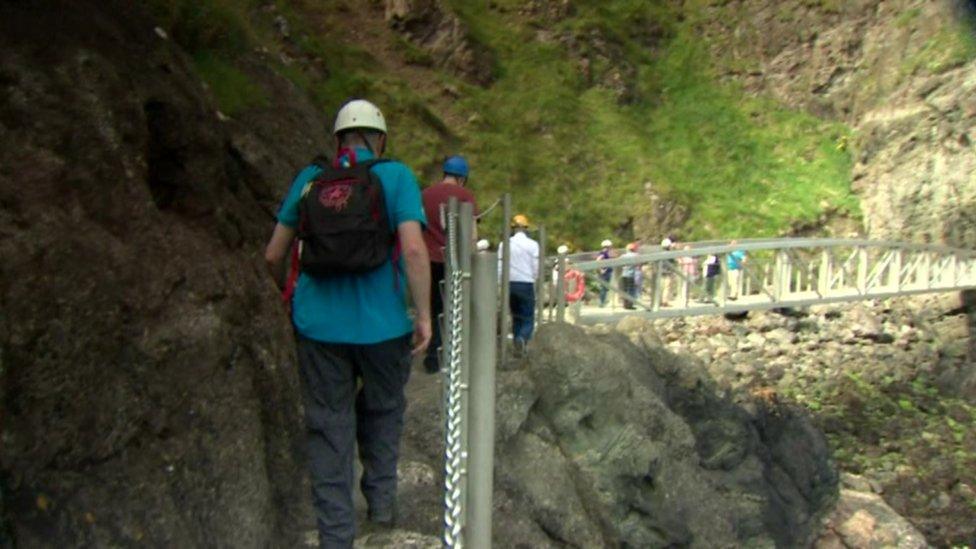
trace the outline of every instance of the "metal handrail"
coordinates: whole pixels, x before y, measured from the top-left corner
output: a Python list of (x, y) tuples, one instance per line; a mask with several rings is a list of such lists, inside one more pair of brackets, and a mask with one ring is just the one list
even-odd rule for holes
[(859, 239), (801, 239), (788, 239), (768, 240), (760, 242), (742, 242), (732, 245), (727, 244), (678, 250), (661, 251), (638, 255), (631, 257), (592, 261), (574, 262), (574, 268), (583, 272), (606, 268), (612, 268), (689, 256), (694, 257), (725, 254), (735, 251), (779, 250), (784, 249), (838, 247), (862, 247), (896, 249), (911, 251), (932, 251), (972, 258), (976, 258), (976, 251), (933, 245)]

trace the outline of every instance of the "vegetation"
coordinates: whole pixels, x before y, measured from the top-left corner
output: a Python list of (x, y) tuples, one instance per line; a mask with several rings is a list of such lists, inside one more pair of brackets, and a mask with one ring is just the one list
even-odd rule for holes
[[(706, 50), (694, 31), (694, 13), (678, 16), (673, 6), (664, 2), (580, 0), (573, 14), (550, 29), (557, 35), (571, 37), (572, 47), (557, 39), (540, 39), (516, 0), (498, 0), (492, 4), (451, 0), (450, 5), (467, 24), (472, 38), (493, 53), (496, 81), (485, 89), (430, 68), (430, 79), (458, 90), (460, 98), (450, 106), (452, 118), (467, 123), (448, 127), (443, 107), (432, 109), (433, 100), (399, 74), (380, 71), (374, 57), (338, 33), (321, 33), (322, 28), (335, 28), (346, 9), (360, 9), (337, 0), (327, 3), (300, 0), (277, 3), (274, 13), (288, 19), (293, 33), (289, 47), (326, 64), (325, 74), (297, 64), (274, 63), (276, 70), (306, 91), (325, 112), (332, 112), (350, 96), (368, 96), (384, 107), (396, 133), (390, 153), (406, 160), (427, 178), (435, 176), (440, 158), (460, 150), (472, 158), (472, 185), (486, 203), (504, 192), (516, 193), (516, 207), (549, 227), (552, 240), (590, 249), (608, 235), (631, 239), (629, 220), (647, 214), (646, 188), (689, 207), (690, 218), (680, 237), (691, 238), (773, 235), (787, 230), (795, 223), (813, 220), (826, 209), (856, 214), (856, 203), (849, 190), (850, 158), (845, 146), (848, 129), (743, 93), (733, 85), (718, 81)], [(271, 16), (253, 0), (152, 0), (151, 6), (170, 35), (193, 55), (195, 68), (210, 87), (221, 111), (231, 116), (269, 103), (268, 95), (235, 66), (235, 59), (258, 47), (277, 50)], [(428, 66), (433, 60), (401, 38), (393, 38), (405, 64)], [(579, 67), (582, 58), (590, 60), (589, 75)]]
[[(779, 234), (796, 221), (813, 219), (826, 207), (854, 213), (857, 207), (849, 189), (850, 162), (847, 150), (836, 145), (847, 136), (847, 129), (747, 96), (733, 86), (716, 82), (706, 52), (688, 20), (679, 23), (670, 7), (635, 1), (609, 3), (594, 1), (578, 2), (576, 15), (561, 24), (561, 29), (583, 41), (595, 34), (636, 70), (636, 100), (622, 106), (607, 87), (587, 84), (560, 44), (535, 41), (531, 27), (515, 25), (509, 15), (517, 9), (488, 9), (481, 3), (454, 2), (467, 21), (478, 21), (479, 36), (498, 55), (502, 69), (498, 84), (487, 90), (475, 90), (463, 104), (484, 113), (485, 122), (468, 136), (477, 156), (475, 164), (491, 190), (514, 190), (522, 203), (554, 229), (557, 237), (591, 248), (628, 217), (646, 214), (641, 199), (647, 182), (658, 192), (690, 206), (692, 215), (682, 237)], [(654, 51), (645, 46), (648, 28), (669, 37)]]
[(911, 74), (921, 69), (933, 74), (937, 74), (962, 65), (967, 62), (976, 58), (976, 37), (967, 24), (960, 22), (955, 25), (938, 29), (923, 45), (919, 50), (905, 61), (905, 72)]
[[(940, 517), (953, 517), (953, 508), (933, 507), (933, 498), (941, 492), (950, 492), (971, 481), (976, 462), (976, 431), (971, 427), (976, 419), (976, 407), (959, 398), (947, 397), (926, 374), (920, 374), (909, 380), (888, 373), (879, 379), (865, 379), (865, 375), (853, 371), (846, 374), (846, 378), (802, 389), (797, 387), (783, 395), (789, 400), (809, 408), (826, 434), (840, 469), (850, 472), (890, 478), (885, 489), (885, 499), (897, 508), (910, 510), (916, 526), (936, 527)], [(956, 505), (975, 507), (976, 501), (958, 495)], [(960, 530), (938, 530), (938, 535), (951, 537), (966, 529), (962, 521)]]

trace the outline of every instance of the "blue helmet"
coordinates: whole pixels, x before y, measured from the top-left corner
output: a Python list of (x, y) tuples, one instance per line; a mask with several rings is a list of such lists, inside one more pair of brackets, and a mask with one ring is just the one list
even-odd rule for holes
[(468, 177), (469, 173), (469, 167), (465, 158), (459, 155), (455, 155), (446, 159), (443, 165), (443, 173), (460, 177)]

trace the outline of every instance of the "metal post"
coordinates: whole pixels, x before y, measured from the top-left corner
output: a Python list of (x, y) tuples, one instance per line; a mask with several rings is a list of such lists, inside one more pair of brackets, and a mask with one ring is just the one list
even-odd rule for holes
[(950, 259), (950, 265), (949, 269), (950, 279), (948, 283), (949, 286), (953, 286), (958, 285), (959, 281), (959, 256), (954, 254)]
[(462, 512), (461, 519), (462, 530), (466, 530), (469, 514), (466, 503), (468, 491), (468, 459), (469, 419), (468, 415), (469, 405), (471, 342), (471, 280), (473, 237), (473, 205), (467, 202), (459, 203), (459, 221), (458, 250), (459, 266), (462, 271), (461, 366), (461, 479)]
[(611, 306), (610, 305), (611, 311), (616, 311), (617, 304), (620, 293), (621, 284), (620, 279), (621, 270), (619, 267), (611, 268), (611, 275), (610, 286), (614, 291), (608, 291), (608, 296)]
[(547, 257), (547, 263), (544, 267), (546, 274), (544, 278), (545, 282), (546, 292), (549, 302), (548, 306), (545, 311), (546, 322), (554, 322), (556, 305), (553, 300), (555, 295), (555, 286), (552, 274), (557, 267), (557, 261), (553, 258), (553, 267), (549, 268)]
[(868, 256), (866, 247), (858, 247), (857, 254), (858, 258), (857, 277), (857, 289), (862, 295), (866, 293), (867, 288), (868, 266)]
[(784, 296), (784, 300), (792, 292), (792, 288), (791, 284), (793, 280), (793, 263), (792, 259), (787, 252), (782, 251), (784, 257), (783, 264)]
[(471, 345), (469, 418), (471, 427), (468, 449), (468, 545), (475, 549), (489, 549), (492, 545), (492, 511), (495, 416), (496, 333), (497, 325), (496, 308), (498, 297), (497, 254), (490, 252), (482, 252), (475, 255), (472, 268), (472, 294)]
[(504, 364), (506, 360), (507, 350), (507, 340), (511, 331), (510, 300), (510, 245), (511, 229), (510, 225), (512, 216), (511, 195), (507, 193), (502, 196), (503, 212), (503, 224), (502, 231), (500, 297), (500, 336), (499, 361)]
[(900, 291), (902, 285), (901, 280), (902, 261), (903, 253), (901, 249), (897, 249), (892, 252), (892, 259), (889, 267), (887, 285), (895, 291)]
[(729, 273), (727, 257), (724, 253), (716, 257), (719, 262), (721, 267), (721, 276), (718, 300), (720, 307), (724, 307), (727, 306), (729, 286)]
[(932, 257), (930, 253), (926, 252), (922, 252), (922, 262), (919, 268), (920, 276), (922, 280), (922, 288), (927, 289), (931, 289), (931, 269)]
[(557, 304), (556, 321), (561, 323), (565, 322), (565, 311), (566, 307), (565, 290), (565, 274), (567, 269), (566, 260), (566, 253), (558, 253), (557, 266), (556, 296)]
[(773, 271), (773, 295), (777, 301), (782, 301), (786, 293), (785, 287), (788, 287), (789, 282), (785, 266), (787, 259), (784, 251), (778, 250), (775, 255)]
[(539, 239), (539, 266), (538, 279), (535, 286), (536, 296), (536, 322), (537, 326), (542, 324), (545, 307), (545, 301), (550, 298), (549, 292), (545, 291), (548, 289), (547, 281), (549, 278), (546, 267), (546, 232), (545, 227), (540, 225), (538, 237)]
[(658, 260), (653, 263), (653, 273), (654, 277), (653, 282), (653, 286), (654, 290), (652, 295), (651, 310), (656, 311), (660, 310), (663, 292), (663, 279), (662, 270), (665, 266), (664, 260)]
[(681, 289), (683, 301), (683, 307), (687, 309), (689, 307), (691, 286), (689, 279), (690, 276), (684, 266), (687, 264), (683, 264), (679, 275), (681, 279)]
[(831, 285), (830, 280), (831, 274), (831, 255), (828, 249), (823, 249), (821, 257), (821, 263), (820, 263), (817, 283), (818, 293), (821, 297), (825, 297), (829, 290)]

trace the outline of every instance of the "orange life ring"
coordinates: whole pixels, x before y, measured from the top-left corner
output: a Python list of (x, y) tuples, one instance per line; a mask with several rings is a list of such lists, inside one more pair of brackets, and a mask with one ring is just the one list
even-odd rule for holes
[[(585, 283), (585, 277), (582, 272), (574, 269), (571, 269), (566, 272), (565, 277), (566, 286), (567, 290), (564, 296), (567, 303), (573, 303), (579, 301), (584, 295), (586, 290)], [(569, 291), (569, 288), (574, 288), (573, 291)]]

